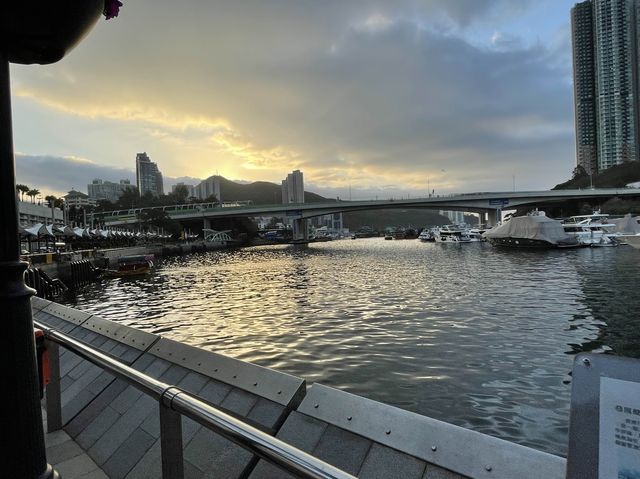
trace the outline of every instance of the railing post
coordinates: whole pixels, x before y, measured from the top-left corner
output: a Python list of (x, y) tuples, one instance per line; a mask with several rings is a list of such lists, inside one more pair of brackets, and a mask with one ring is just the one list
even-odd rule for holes
[(171, 404), (174, 397), (182, 392), (177, 388), (169, 387), (164, 392), (159, 400), (160, 428), (161, 453), (162, 467), (162, 475), (163, 479), (184, 479), (184, 474), (183, 453), (182, 430), (182, 418), (181, 414), (171, 409)]
[(46, 388), (47, 433), (50, 433), (61, 429), (62, 427), (61, 387), (60, 382), (60, 366), (59, 347), (57, 343), (47, 340), (45, 343), (49, 357), (50, 375), (50, 381)]

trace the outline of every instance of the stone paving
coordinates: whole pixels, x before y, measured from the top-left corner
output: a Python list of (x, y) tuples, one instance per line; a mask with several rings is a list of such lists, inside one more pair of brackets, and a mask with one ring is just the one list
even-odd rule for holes
[(50, 433), (46, 433), (47, 428), (46, 411), (42, 410), (44, 428), (45, 432), (45, 443), (47, 460), (62, 477), (64, 479), (108, 479), (108, 477), (102, 470), (84, 451), (64, 430), (61, 430)]

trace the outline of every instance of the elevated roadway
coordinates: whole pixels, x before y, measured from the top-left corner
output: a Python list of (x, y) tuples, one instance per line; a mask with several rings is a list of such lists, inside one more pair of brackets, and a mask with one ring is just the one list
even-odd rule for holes
[[(618, 188), (616, 189), (593, 189), (505, 192), (485, 192), (456, 194), (423, 198), (352, 201), (334, 200), (317, 203), (227, 206), (215, 206), (211, 204), (199, 205), (179, 205), (153, 208), (166, 210), (169, 217), (178, 221), (189, 221), (202, 219), (207, 227), (208, 220), (219, 218), (271, 216), (279, 216), (297, 220), (337, 213), (383, 209), (400, 209), (417, 208), (464, 211), (487, 214), (489, 223), (495, 223), (499, 210), (510, 209), (526, 206), (537, 207), (562, 203), (573, 200), (598, 200), (605, 201), (614, 197), (625, 198), (640, 198), (640, 189), (630, 188)], [(147, 208), (97, 213), (106, 226), (120, 226), (140, 223), (139, 214)]]

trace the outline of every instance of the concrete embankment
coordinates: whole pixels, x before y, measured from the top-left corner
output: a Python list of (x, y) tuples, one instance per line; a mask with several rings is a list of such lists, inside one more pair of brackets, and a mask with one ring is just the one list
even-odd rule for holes
[[(34, 319), (166, 383), (171, 384), (331, 464), (361, 478), (482, 478), (561, 479), (565, 472), (564, 459), (354, 395), (316, 383), (307, 390), (304, 379), (200, 349), (38, 298), (32, 298)], [(139, 390), (71, 352), (60, 348), (62, 423), (64, 429), (111, 478), (161, 478), (160, 424), (158, 404)], [(249, 478), (253, 479), (290, 477), (235, 444), (188, 419), (182, 417), (183, 447), (185, 477)]]

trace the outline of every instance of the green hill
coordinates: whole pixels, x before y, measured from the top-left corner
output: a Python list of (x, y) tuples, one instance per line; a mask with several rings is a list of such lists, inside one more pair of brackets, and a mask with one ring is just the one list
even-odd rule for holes
[[(422, 227), (426, 225), (440, 225), (449, 223), (448, 218), (441, 216), (434, 211), (422, 209), (412, 209), (404, 210), (391, 209), (387, 210), (379, 210), (345, 213), (343, 217), (344, 226), (354, 231), (366, 225), (381, 230), (388, 226), (407, 226)], [(245, 184), (236, 183), (221, 177), (220, 182), (221, 197), (223, 201), (244, 201), (249, 200), (256, 204), (281, 204), (281, 186), (270, 182), (261, 181)], [(305, 191), (305, 203), (331, 202), (335, 199), (326, 198), (314, 193)]]
[(640, 161), (633, 161), (614, 166), (592, 176), (592, 178), (582, 170), (576, 169), (573, 178), (563, 183), (556, 185), (553, 190), (590, 188), (592, 186), (595, 188), (618, 188), (626, 186), (627, 184), (640, 181)]
[[(256, 204), (281, 204), (282, 200), (281, 186), (270, 182), (261, 181), (245, 184), (236, 183), (221, 177), (220, 182), (220, 192), (223, 201), (244, 201), (249, 200)], [(305, 202), (310, 203), (333, 201), (332, 199), (327, 199), (317, 194), (305, 191)]]

